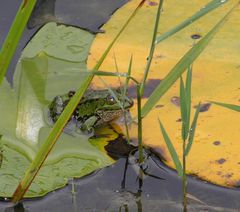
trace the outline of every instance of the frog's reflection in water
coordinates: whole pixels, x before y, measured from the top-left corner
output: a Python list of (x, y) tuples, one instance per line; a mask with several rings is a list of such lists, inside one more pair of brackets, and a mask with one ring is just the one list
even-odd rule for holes
[[(129, 196), (130, 194), (133, 198), (124, 199), (127, 201), (123, 201), (121, 206), (119, 207), (119, 211), (125, 211), (125, 212), (129, 211), (128, 205), (128, 201), (131, 199), (135, 201), (136, 206), (138, 212), (142, 212), (143, 211), (142, 198), (142, 191), (144, 183), (144, 178), (149, 177), (154, 178), (158, 180), (165, 180), (165, 179), (159, 176), (157, 176), (148, 172), (148, 160), (151, 160), (150, 156), (151, 155), (144, 151), (145, 155), (145, 161), (143, 164), (139, 164), (138, 153), (137, 149), (135, 147), (129, 154), (126, 158), (123, 174), (123, 178), (121, 182), (121, 190), (120, 192), (125, 196)], [(127, 174), (128, 168), (133, 169), (134, 169), (136, 176), (136, 180), (138, 187), (136, 192), (134, 192), (128, 191), (127, 186), (126, 188)], [(128, 194), (128, 195), (125, 194), (129, 193)]]

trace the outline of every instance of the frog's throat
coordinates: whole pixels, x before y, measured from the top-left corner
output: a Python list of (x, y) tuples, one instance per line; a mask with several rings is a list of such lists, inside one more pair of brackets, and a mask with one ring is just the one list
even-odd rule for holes
[(115, 119), (120, 117), (123, 113), (123, 110), (119, 109), (119, 110), (108, 111), (102, 110), (98, 110), (97, 113), (98, 117), (99, 115), (99, 120), (97, 124), (98, 125), (99, 125), (101, 121), (101, 123), (106, 123), (111, 121)]

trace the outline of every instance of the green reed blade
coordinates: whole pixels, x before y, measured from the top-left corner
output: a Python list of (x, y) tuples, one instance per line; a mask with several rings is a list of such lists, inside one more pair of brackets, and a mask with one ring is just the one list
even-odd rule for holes
[(186, 124), (187, 129), (189, 129), (190, 122), (191, 110), (191, 93), (192, 77), (192, 68), (190, 65), (188, 68), (186, 80), (186, 88), (185, 86), (186, 92), (186, 98), (187, 116), (188, 118)]
[[(133, 59), (132, 54), (129, 62), (128, 70), (127, 72), (128, 76), (125, 81), (122, 94), (122, 99), (124, 99), (127, 94), (128, 88), (129, 83), (131, 74), (132, 72), (132, 61)], [(126, 132), (126, 136), (128, 144), (130, 144), (130, 136), (128, 124), (127, 121), (128, 123), (127, 116), (127, 112), (128, 111), (124, 110), (124, 115), (123, 113), (124, 119), (124, 123)], [(125, 101), (123, 101), (123, 107), (125, 107)]]
[(210, 101), (211, 103), (224, 107), (235, 111), (240, 112), (240, 106), (231, 104), (224, 103), (212, 101)]
[(86, 71), (86, 73), (93, 74), (91, 75), (98, 76), (117, 77), (126, 77), (127, 79), (128, 75), (127, 73), (115, 72), (99, 71)]
[(200, 110), (200, 106), (202, 105), (199, 103), (197, 107), (194, 115), (194, 119), (193, 119), (189, 133), (188, 143), (184, 153), (186, 157), (188, 155), (191, 149), (193, 142), (196, 128), (197, 124), (198, 117)]
[(180, 96), (181, 110), (182, 128), (182, 140), (186, 140), (188, 136), (189, 132), (190, 119), (191, 107), (191, 90), (192, 72), (191, 67), (188, 67), (187, 75), (186, 80), (186, 85), (184, 88), (184, 83), (181, 76), (180, 81)]
[(156, 40), (156, 44), (157, 44), (173, 35), (178, 32), (180, 31), (197, 20), (203, 16), (207, 14), (221, 5), (227, 2), (227, 0), (213, 0), (207, 4), (198, 11), (193, 15), (189, 18), (184, 21), (175, 27), (163, 34), (159, 36)]
[[(23, 1), (19, 8), (17, 13), (13, 22), (6, 38), (0, 51), (0, 85), (6, 73), (12, 58), (17, 47), (28, 20), (36, 3), (36, 0), (31, 0), (27, 1)], [(10, 7), (9, 10), (11, 9)]]
[[(76, 92), (69, 102), (57, 121), (54, 125), (50, 133), (37, 154), (36, 157), (28, 169), (25, 174), (14, 193), (12, 199), (13, 202), (17, 202), (21, 200), (33, 181), (41, 167), (57, 140), (75, 109), (89, 85), (93, 78), (93, 74), (89, 74), (78, 90)], [(124, 30), (133, 18), (137, 13), (143, 4), (147, 0), (142, 0), (123, 26), (119, 32), (104, 52), (100, 59), (98, 61), (93, 70), (98, 70), (111, 49), (113, 45)]]
[(131, 76), (132, 70), (132, 63), (133, 59), (132, 54), (129, 62), (128, 70), (127, 75), (130, 76), (126, 78), (124, 85), (124, 89), (123, 96), (126, 96), (127, 91), (130, 79), (129, 77)]
[(147, 78), (150, 68), (153, 56), (155, 49), (155, 43), (158, 29), (160, 18), (161, 13), (164, 0), (160, 0), (159, 5), (157, 11), (155, 22), (153, 33), (152, 41), (149, 54), (148, 57), (146, 66), (144, 72), (143, 80), (142, 80), (140, 88), (140, 92), (141, 96), (143, 95), (144, 91), (145, 83), (147, 79)]
[(238, 2), (232, 9), (231, 8), (228, 12), (207, 34), (195, 45), (186, 53), (167, 75), (156, 88), (151, 95), (148, 100), (143, 107), (142, 112), (142, 117), (145, 117), (151, 110), (159, 100), (168, 90), (174, 83), (183, 73), (197, 58), (206, 47), (221, 27), (227, 20), (229, 16), (232, 12), (239, 4)]
[(185, 141), (187, 139), (188, 133), (187, 121), (189, 119), (188, 115), (187, 106), (187, 100), (186, 93), (183, 80), (181, 76), (180, 78), (180, 109), (181, 113), (182, 127), (182, 140)]
[(174, 163), (179, 176), (182, 177), (183, 175), (183, 170), (182, 166), (175, 149), (165, 129), (160, 120), (159, 119), (159, 123), (160, 127), (163, 137), (168, 149)]
[[(113, 55), (114, 57), (114, 61), (115, 65), (116, 73), (119, 73), (119, 70), (116, 57), (115, 53)], [(118, 75), (118, 78), (119, 86), (122, 87), (122, 83), (120, 78)]]

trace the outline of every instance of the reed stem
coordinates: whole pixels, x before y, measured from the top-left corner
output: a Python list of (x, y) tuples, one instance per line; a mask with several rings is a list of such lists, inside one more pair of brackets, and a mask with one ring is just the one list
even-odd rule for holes
[(140, 89), (141, 84), (137, 84), (137, 104), (138, 120), (138, 143), (139, 159), (139, 164), (143, 163), (144, 161), (143, 152), (142, 135), (142, 125), (141, 108), (141, 93)]
[(187, 186), (186, 171), (186, 157), (185, 153), (186, 145), (186, 140), (183, 140), (183, 146), (182, 144), (183, 150), (181, 151), (183, 151), (182, 155), (183, 171), (182, 182), (183, 198), (183, 212), (187, 212)]

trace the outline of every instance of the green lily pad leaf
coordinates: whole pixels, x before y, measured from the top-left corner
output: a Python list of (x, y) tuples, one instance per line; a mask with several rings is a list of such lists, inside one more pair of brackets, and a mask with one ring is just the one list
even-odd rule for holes
[[(3, 135), (0, 141), (3, 151), (3, 160), (0, 172), (0, 197), (11, 197), (22, 177), (30, 164), (34, 159), (38, 150), (46, 139), (51, 129), (51, 121), (48, 115), (48, 105), (56, 95), (60, 95), (66, 93), (71, 90), (78, 88), (83, 81), (88, 75), (86, 71), (86, 62), (88, 51), (94, 36), (90, 33), (77, 28), (60, 25), (58, 26), (54, 23), (50, 23), (43, 27), (27, 45), (17, 66), (14, 76), (14, 90), (5, 80), (0, 89), (0, 94), (3, 99), (0, 103), (0, 115), (6, 122), (0, 122), (0, 134)], [(109, 137), (89, 140), (89, 135), (84, 135), (77, 133), (75, 128), (73, 127), (66, 130), (61, 136), (52, 150), (40, 171), (24, 197), (33, 197), (42, 196), (51, 191), (65, 186), (69, 178), (80, 177), (111, 164), (114, 162), (111, 158), (104, 153), (98, 142), (105, 144)], [(69, 50), (69, 46), (73, 45), (73, 41), (82, 46), (82, 51), (76, 52)], [(112, 139), (118, 135), (110, 130), (108, 133)]]
[(82, 62), (85, 64), (88, 54), (94, 35), (86, 31), (77, 28), (71, 27), (67, 27), (64, 25), (58, 25), (52, 22), (53, 23), (46, 24), (34, 37), (30, 42), (25, 49), (23, 53), (23, 57), (28, 57), (30, 58), (36, 56), (39, 52), (44, 51), (47, 55), (61, 59), (70, 61), (75, 62)]
[[(88, 142), (88, 137), (84, 136), (80, 137), (74, 137), (66, 134), (62, 134), (59, 139), (56, 145), (43, 166), (38, 175), (32, 184), (25, 197), (33, 197), (45, 195), (48, 192), (64, 186), (67, 182), (69, 178), (76, 177), (80, 177), (90, 173), (97, 169), (102, 168), (113, 163), (113, 161)], [(0, 195), (6, 197), (10, 197), (16, 188), (17, 185), (23, 176), (32, 159), (30, 158), (22, 152), (21, 146), (15, 146), (11, 144), (14, 142), (18, 143), (20, 140), (13, 140), (9, 141), (7, 137), (2, 139), (4, 146), (3, 150), (4, 152), (4, 158), (0, 172)], [(43, 142), (50, 131), (50, 128), (43, 128), (40, 130), (39, 143)]]
[[(0, 97), (1, 95), (0, 108), (1, 119), (2, 121), (0, 123), (0, 134), (6, 134), (10, 135), (14, 133), (16, 124), (16, 111), (17, 105), (16, 96), (13, 90), (8, 82), (4, 79), (1, 86), (0, 87)], [(8, 114), (7, 111), (10, 111)]]

